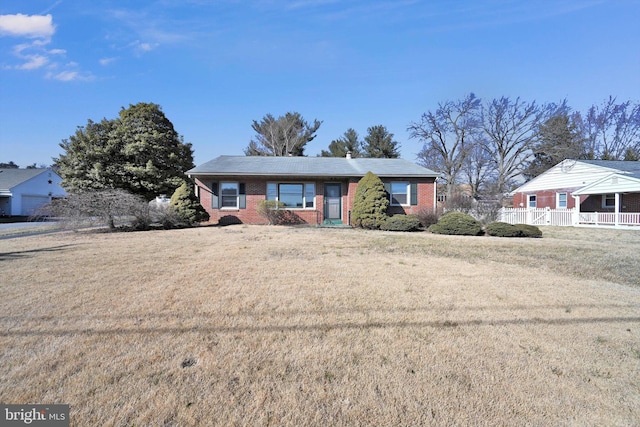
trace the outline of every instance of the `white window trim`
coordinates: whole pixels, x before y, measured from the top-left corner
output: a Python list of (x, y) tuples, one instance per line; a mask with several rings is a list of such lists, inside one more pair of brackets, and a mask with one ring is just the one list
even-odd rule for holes
[[(556, 209), (567, 209), (568, 207), (568, 197), (569, 197), (567, 192), (557, 192), (556, 195)], [(565, 195), (565, 206), (560, 206), (560, 195), (563, 194)]]
[[(535, 194), (530, 194), (528, 195), (527, 196), (527, 205), (526, 203), (527, 208), (536, 209), (537, 207), (537, 195)], [(531, 197), (534, 197), (536, 205), (535, 206), (531, 206)]]
[[(302, 204), (304, 205), (301, 207), (285, 207), (282, 209), (291, 210), (316, 210), (316, 193), (317, 191), (315, 182), (290, 182), (270, 181), (266, 183), (267, 187), (271, 184), (276, 186), (276, 196), (275, 200), (279, 202), (280, 190), (279, 184), (299, 184), (303, 185)], [(307, 197), (306, 199), (308, 185), (314, 185), (314, 194), (311, 207), (307, 207)], [(265, 200), (267, 196), (265, 193)]]
[[(390, 206), (410, 206), (411, 191), (410, 182), (404, 181), (391, 181), (390, 184), (390, 189), (389, 198)], [(406, 192), (404, 193), (406, 196), (406, 203), (402, 204), (393, 203), (393, 184), (405, 184), (406, 182)], [(397, 193), (400, 194), (402, 193)]]
[[(610, 193), (608, 194), (602, 194), (601, 202), (602, 204), (602, 208), (605, 209), (610, 209), (615, 208), (615, 193)], [(613, 203), (612, 205), (608, 205), (606, 204), (607, 196), (612, 196), (611, 199), (613, 199)]]
[[(226, 181), (224, 182), (220, 182), (219, 187), (220, 206), (220, 210), (235, 210), (233, 211), (239, 210), (240, 203), (239, 202), (240, 186), (239, 182)], [(235, 206), (222, 206), (224, 197), (232, 197), (230, 196), (223, 196), (223, 188), (224, 184), (235, 184), (236, 187)]]

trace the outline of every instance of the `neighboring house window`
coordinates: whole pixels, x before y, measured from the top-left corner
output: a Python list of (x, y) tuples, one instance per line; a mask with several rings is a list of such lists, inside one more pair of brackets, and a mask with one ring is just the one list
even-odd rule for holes
[(284, 204), (284, 208), (292, 208), (296, 209), (313, 208), (315, 207), (315, 183), (267, 183), (267, 187), (266, 196), (267, 200), (277, 200)]
[(602, 196), (602, 207), (605, 208), (614, 208), (615, 206), (615, 194), (605, 194), (603, 195)]
[(562, 209), (567, 208), (567, 193), (557, 193), (556, 202), (556, 208), (558, 209)]
[(536, 208), (537, 206), (537, 200), (536, 195), (528, 195), (527, 198), (528, 196), (527, 206), (530, 208)]
[(220, 208), (238, 208), (238, 204), (239, 186), (237, 182), (221, 182), (220, 185), (221, 201)]

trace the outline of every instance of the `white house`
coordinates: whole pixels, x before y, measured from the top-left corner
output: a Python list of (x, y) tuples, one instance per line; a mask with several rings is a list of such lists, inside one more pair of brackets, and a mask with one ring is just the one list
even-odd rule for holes
[(503, 210), (502, 220), (509, 222), (524, 222), (536, 225), (640, 225), (640, 161), (571, 160), (567, 159), (513, 191), (514, 210)]
[(36, 212), (38, 208), (56, 198), (61, 198), (66, 196), (66, 191), (61, 187), (62, 178), (50, 168), (18, 169), (0, 169), (0, 216), (27, 216), (32, 215)]

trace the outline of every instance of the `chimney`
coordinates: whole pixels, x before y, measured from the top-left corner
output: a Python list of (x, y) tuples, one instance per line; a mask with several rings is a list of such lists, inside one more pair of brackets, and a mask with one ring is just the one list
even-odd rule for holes
[(350, 159), (352, 158), (351, 151), (347, 151), (346, 155), (346, 159)]

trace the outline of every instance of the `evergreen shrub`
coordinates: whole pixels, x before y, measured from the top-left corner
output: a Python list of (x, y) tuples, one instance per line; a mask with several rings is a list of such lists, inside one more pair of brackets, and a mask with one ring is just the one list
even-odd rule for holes
[(532, 225), (522, 224), (516, 224), (515, 227), (519, 230), (520, 234), (520, 237), (539, 238), (543, 237), (542, 236), (542, 231), (537, 227)]
[(484, 234), (481, 224), (474, 218), (470, 215), (455, 211), (451, 211), (440, 217), (438, 223), (431, 225), (428, 230), (433, 233), (439, 234), (458, 235), (465, 235), (476, 236)]
[(370, 172), (368, 172), (358, 183), (354, 197), (353, 208), (351, 212), (351, 221), (354, 226), (363, 228), (374, 229), (379, 229), (386, 220), (388, 216), (386, 212), (389, 205), (389, 199), (383, 183), (378, 176)]
[(419, 230), (420, 226), (420, 222), (417, 216), (415, 215), (396, 214), (396, 215), (389, 217), (383, 222), (381, 226), (381, 230), (390, 231), (402, 231), (406, 232), (415, 231)]
[(538, 227), (524, 224), (518, 224), (514, 225), (502, 222), (494, 222), (487, 225), (485, 229), (486, 233), (491, 236), (500, 237), (531, 237), (536, 238), (542, 236), (542, 233)]
[(180, 221), (186, 225), (191, 226), (198, 224), (198, 223), (208, 221), (210, 217), (207, 211), (203, 208), (195, 194), (192, 186), (185, 182), (175, 190), (170, 200), (169, 206), (177, 215)]

